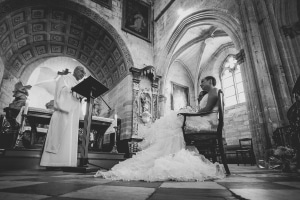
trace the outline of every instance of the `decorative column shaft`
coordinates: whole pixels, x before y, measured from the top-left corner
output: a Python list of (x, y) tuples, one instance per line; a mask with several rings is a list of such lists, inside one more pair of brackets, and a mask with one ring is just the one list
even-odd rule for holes
[(132, 125), (132, 137), (138, 135), (138, 129), (139, 111), (139, 87), (141, 72), (141, 70), (136, 68), (130, 68), (130, 72), (132, 72), (133, 78), (133, 108)]

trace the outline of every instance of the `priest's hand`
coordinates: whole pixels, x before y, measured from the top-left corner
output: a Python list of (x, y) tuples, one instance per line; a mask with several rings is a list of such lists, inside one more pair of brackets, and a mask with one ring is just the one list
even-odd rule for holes
[(56, 111), (60, 112), (64, 114), (69, 114), (69, 112), (59, 108), (54, 107), (54, 111)]

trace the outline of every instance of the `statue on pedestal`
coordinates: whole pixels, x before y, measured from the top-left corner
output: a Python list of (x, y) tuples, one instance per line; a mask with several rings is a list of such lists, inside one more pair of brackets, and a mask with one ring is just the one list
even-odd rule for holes
[(9, 106), (10, 108), (19, 109), (17, 110), (21, 109), (22, 106), (25, 106), (27, 98), (29, 94), (28, 95), (28, 90), (31, 89), (32, 86), (30, 85), (25, 85), (25, 87), (21, 81), (15, 84), (15, 85), (13, 93), (13, 97), (15, 97), (15, 98), (12, 103), (9, 104)]

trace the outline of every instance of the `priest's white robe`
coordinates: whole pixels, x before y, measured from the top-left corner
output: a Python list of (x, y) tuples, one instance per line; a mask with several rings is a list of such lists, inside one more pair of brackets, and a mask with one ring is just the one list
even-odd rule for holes
[(77, 166), (77, 159), (78, 137), (79, 118), (81, 113), (81, 104), (77, 94), (71, 92), (71, 88), (79, 83), (72, 74), (68, 74), (60, 77), (56, 84), (54, 100), (54, 106), (55, 110), (53, 114), (50, 122), (44, 149), (40, 165), (43, 166), (68, 167)]

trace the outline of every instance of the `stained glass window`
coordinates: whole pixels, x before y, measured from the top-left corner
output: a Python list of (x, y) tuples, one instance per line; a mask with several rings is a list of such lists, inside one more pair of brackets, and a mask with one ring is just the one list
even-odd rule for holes
[(245, 96), (244, 91), (243, 82), (240, 69), (240, 65), (238, 65), (236, 60), (235, 60), (233, 56), (229, 56), (225, 62), (224, 63), (223, 67), (224, 69), (222, 75), (222, 86), (224, 93), (225, 107), (231, 106), (236, 104), (245, 102)]

